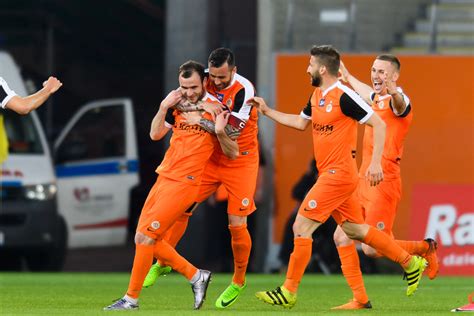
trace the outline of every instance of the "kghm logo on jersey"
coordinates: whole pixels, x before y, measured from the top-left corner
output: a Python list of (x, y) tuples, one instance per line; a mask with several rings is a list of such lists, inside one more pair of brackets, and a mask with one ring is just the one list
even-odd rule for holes
[(180, 124), (176, 124), (176, 128), (187, 132), (197, 134), (204, 135), (206, 132), (201, 126), (197, 125), (189, 125), (183, 122), (178, 123)]
[(334, 126), (329, 124), (324, 125), (322, 124), (317, 123), (313, 123), (313, 130), (314, 130), (320, 134), (323, 135), (328, 135), (332, 134), (333, 130), (334, 130)]
[(319, 103), (319, 107), (323, 107), (325, 103), (325, 99), (321, 99)]
[(224, 97), (224, 94), (218, 93), (216, 93), (216, 96), (219, 101), (222, 102)]

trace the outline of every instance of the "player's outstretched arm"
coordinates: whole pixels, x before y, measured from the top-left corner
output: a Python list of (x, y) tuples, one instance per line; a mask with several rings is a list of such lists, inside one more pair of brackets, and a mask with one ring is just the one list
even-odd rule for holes
[(341, 61), (340, 65), (339, 72), (341, 76), (340, 79), (345, 82), (348, 82), (359, 95), (363, 98), (366, 103), (371, 104), (370, 95), (372, 94), (373, 90), (371, 87), (364, 83), (360, 81), (349, 73), (349, 72), (342, 61)]
[(366, 124), (373, 127), (373, 137), (374, 141), (373, 148), (373, 153), (372, 157), (371, 162), (366, 172), (366, 178), (370, 183), (371, 186), (375, 186), (379, 184), (383, 179), (383, 172), (381, 164), (383, 150), (385, 141), (386, 125), (384, 121), (374, 112), (368, 120), (367, 120)]
[(216, 116), (215, 129), (216, 135), (219, 141), (221, 148), (225, 155), (231, 159), (236, 159), (239, 153), (239, 147), (236, 141), (230, 138), (227, 134), (226, 128), (228, 125), (228, 121), (231, 114), (228, 112), (223, 112)]
[(15, 96), (6, 104), (6, 107), (12, 110), (21, 115), (25, 115), (38, 108), (53, 94), (63, 85), (57, 78), (50, 76), (48, 80), (43, 83), (43, 88), (35, 93), (31, 95), (25, 97)]
[(269, 107), (268, 106), (263, 98), (255, 97), (248, 100), (247, 102), (258, 109), (259, 112), (277, 122), (286, 126), (291, 127), (298, 130), (305, 130), (309, 124), (310, 120), (305, 119), (299, 115), (291, 114), (280, 112)]

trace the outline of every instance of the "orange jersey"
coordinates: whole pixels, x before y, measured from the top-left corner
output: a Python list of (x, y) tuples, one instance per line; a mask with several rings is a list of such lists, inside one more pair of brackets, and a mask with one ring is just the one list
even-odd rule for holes
[[(247, 100), (255, 96), (255, 91), (254, 87), (250, 81), (236, 73), (234, 76), (232, 81), (229, 86), (222, 90), (217, 91), (211, 80), (207, 80), (207, 91), (218, 99), (223, 104), (227, 106), (232, 111), (232, 115), (246, 122), (245, 126), (242, 130), (240, 135), (237, 140), (241, 156), (254, 153), (258, 153), (258, 141), (257, 137), (258, 131), (258, 117), (257, 110), (247, 104)], [(216, 154), (224, 155), (219, 147)], [(228, 164), (232, 162), (229, 158)]]
[[(370, 97), (372, 101), (372, 108), (382, 119), (386, 124), (386, 129), (385, 144), (383, 153), (382, 164), (385, 179), (395, 179), (400, 177), (400, 163), (403, 153), (403, 148), (405, 139), (412, 121), (413, 115), (409, 98), (403, 94), (402, 90), (398, 88), (400, 93), (403, 95), (406, 106), (405, 112), (397, 115), (391, 104), (392, 97), (389, 94), (382, 96), (372, 93)], [(360, 177), (364, 177), (366, 171), (371, 161), (373, 150), (373, 128), (367, 125), (365, 128), (363, 144), (363, 158), (359, 173)]]
[(362, 100), (355, 92), (338, 81), (324, 91), (319, 88), (315, 89), (306, 106), (303, 110), (300, 115), (304, 118), (312, 121), (312, 127), (314, 154), (320, 174), (327, 172), (333, 174), (340, 180), (348, 181), (352, 182), (357, 181), (357, 168), (353, 153), (356, 147), (357, 133), (357, 121), (363, 123), (367, 121), (373, 113), (371, 107)]
[[(217, 139), (207, 132), (201, 127), (197, 125), (189, 125), (184, 123), (184, 119), (178, 111), (171, 109), (167, 114), (165, 122), (166, 126), (173, 129), (173, 134), (170, 141), (170, 145), (161, 163), (156, 170), (157, 173), (171, 179), (196, 185), (200, 184), (203, 171), (211, 155), (218, 146)], [(213, 96), (206, 94), (202, 101), (213, 102), (219, 102)]]

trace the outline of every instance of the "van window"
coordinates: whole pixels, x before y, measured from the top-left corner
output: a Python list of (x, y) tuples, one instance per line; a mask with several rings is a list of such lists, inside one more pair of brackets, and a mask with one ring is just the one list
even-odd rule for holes
[(13, 111), (1, 109), (0, 114), (4, 116), (4, 123), (9, 143), (9, 154), (43, 154), (43, 150), (38, 132), (31, 116), (29, 115), (19, 115)]
[(116, 106), (108, 106), (91, 109), (82, 115), (68, 133), (57, 150), (56, 155), (56, 163), (62, 163), (72, 161), (76, 161), (120, 157), (125, 155), (124, 113), (123, 106), (118, 105)]

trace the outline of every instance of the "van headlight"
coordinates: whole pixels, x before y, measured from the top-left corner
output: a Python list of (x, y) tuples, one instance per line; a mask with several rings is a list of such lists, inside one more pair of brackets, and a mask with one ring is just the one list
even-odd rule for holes
[(30, 200), (41, 200), (41, 201), (53, 199), (55, 196), (57, 191), (57, 187), (56, 184), (48, 183), (50, 184), (44, 184), (28, 185), (24, 187), (25, 189), (25, 197)]

